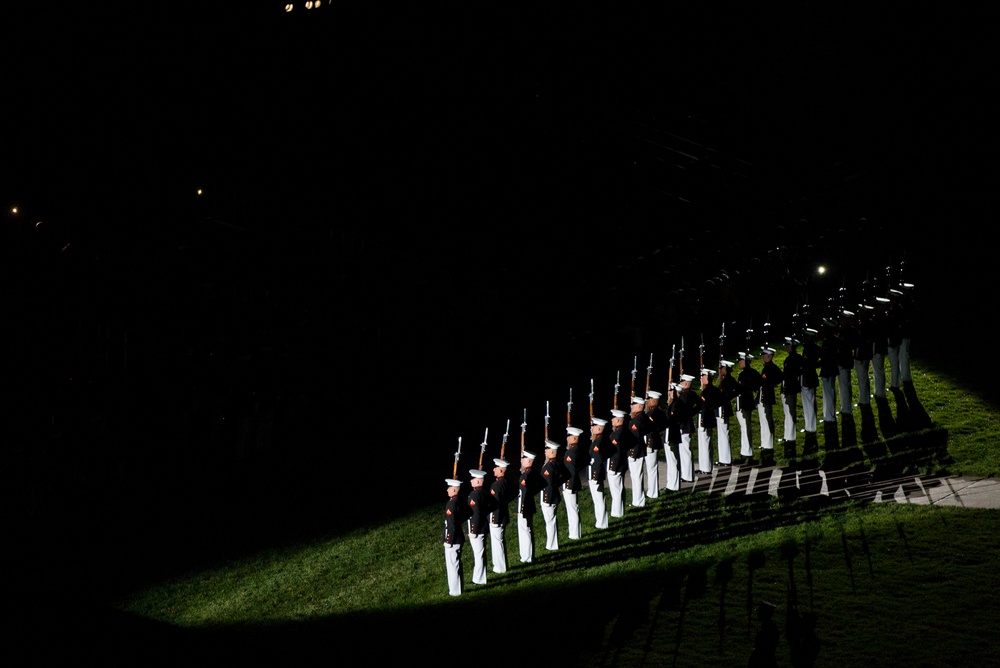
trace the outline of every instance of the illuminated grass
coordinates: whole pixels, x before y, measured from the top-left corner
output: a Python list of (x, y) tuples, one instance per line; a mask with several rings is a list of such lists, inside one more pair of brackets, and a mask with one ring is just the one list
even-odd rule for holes
[[(559, 552), (545, 552), (541, 518), (536, 518), (536, 564), (518, 564), (516, 528), (508, 528), (508, 573), (492, 574), (485, 588), (470, 585), (458, 600), (448, 596), (439, 534), (443, 502), (375, 526), (182, 575), (118, 601), (119, 609), (176, 626), (226, 634), (238, 629), (277, 647), (363, 633), (373, 626), (391, 628), (395, 640), (377, 644), (373, 657), (431, 656), (441, 641), (441, 626), (460, 628), (488, 608), (495, 618), (508, 620), (511, 634), (522, 623), (538, 626), (549, 608), (578, 616), (583, 625), (562, 657), (578, 665), (657, 665), (712, 666), (745, 664), (755, 627), (751, 607), (765, 598), (778, 605), (780, 627), (789, 609), (816, 611), (823, 647), (819, 665), (854, 665), (864, 656), (893, 656), (892, 665), (970, 665), (1000, 639), (1000, 629), (986, 620), (1000, 619), (1000, 605), (992, 594), (1000, 585), (1000, 571), (992, 562), (1000, 546), (1000, 512), (890, 503), (877, 504), (819, 498), (795, 499), (680, 493), (649, 501), (646, 509), (629, 509), (605, 531), (594, 530), (589, 492), (580, 493), (584, 539), (570, 542), (561, 514)], [(915, 369), (924, 406), (936, 424), (948, 429), (949, 471), (995, 477), (1000, 466), (985, 444), (997, 419), (989, 405), (933, 372)], [(534, 652), (546, 643), (538, 633), (522, 643)], [(491, 666), (511, 660), (509, 650), (483, 661)], [(462, 554), (467, 583), (472, 566), (471, 549)]]

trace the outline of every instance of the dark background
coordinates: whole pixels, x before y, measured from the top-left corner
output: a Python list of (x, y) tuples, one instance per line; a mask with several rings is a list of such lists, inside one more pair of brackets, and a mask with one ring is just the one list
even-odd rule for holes
[(522, 411), (528, 411), (527, 445), (541, 449), (545, 402), (550, 402), (554, 435), (561, 439), (570, 388), (576, 426), (585, 426), (590, 379), (595, 380), (597, 415), (609, 412), (616, 373), (627, 393), (634, 359), (641, 387), (650, 353), (654, 354), (653, 388), (664, 388), (671, 347), (686, 343), (685, 367), (696, 368), (701, 337), (713, 362), (726, 323), (725, 355), (765, 343), (762, 324), (771, 322), (770, 342), (785, 336), (795, 311), (808, 302), (817, 313), (843, 286), (856, 302), (861, 284), (903, 267), (922, 305), (914, 356), (930, 356), (967, 333), (993, 284), (988, 241), (993, 177), (992, 52), (979, 11), (916, 2), (899, 12), (865, 6), (679, 4), (667, 7), (563, 8), (341, 2), (310, 11), (211, 3), (190, 15), (171, 5), (4, 8), (2, 194), (4, 209), (4, 513), (15, 545), (16, 586), (29, 594), (66, 583), (102, 594), (216, 557), (398, 514), (409, 505), (443, 500), (459, 435), (463, 440), (460, 474), (476, 466), (484, 429), (489, 429), (486, 460), (497, 455), (508, 418), (511, 447), (519, 448)]

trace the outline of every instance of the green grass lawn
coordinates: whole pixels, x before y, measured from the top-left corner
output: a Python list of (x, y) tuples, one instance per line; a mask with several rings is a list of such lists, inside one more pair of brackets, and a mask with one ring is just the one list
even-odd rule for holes
[[(580, 492), (584, 531), (580, 541), (569, 541), (560, 507), (560, 550), (546, 553), (540, 514), (536, 520), (536, 563), (518, 564), (516, 529), (508, 528), (508, 553), (514, 562), (506, 574), (490, 574), (487, 586), (468, 585), (462, 598), (448, 597), (439, 533), (446, 494), (441, 480), (441, 501), (371, 525), (182, 573), (120, 597), (113, 607), (132, 617), (147, 620), (173, 652), (197, 651), (297, 661), (315, 652), (339, 653), (348, 642), (376, 660), (453, 658), (487, 664), (654, 665), (699, 666), (745, 665), (757, 627), (752, 608), (764, 599), (777, 605), (776, 620), (782, 631), (778, 665), (789, 665), (786, 622), (791, 611), (815, 613), (822, 646), (817, 666), (877, 665), (898, 666), (1000, 665), (992, 650), (1000, 640), (1000, 574), (994, 564), (1000, 543), (1000, 511), (853, 501), (843, 496), (796, 498), (680, 492), (650, 501), (646, 508), (630, 508), (605, 531), (594, 530), (589, 492)], [(941, 370), (914, 362), (914, 386), (936, 429), (947, 430), (948, 458), (915, 473), (926, 477), (946, 473), (995, 478), (1000, 470), (1000, 457), (990, 443), (997, 414), (987, 399), (961, 389)], [(473, 566), (470, 548), (462, 555), (467, 583)]]

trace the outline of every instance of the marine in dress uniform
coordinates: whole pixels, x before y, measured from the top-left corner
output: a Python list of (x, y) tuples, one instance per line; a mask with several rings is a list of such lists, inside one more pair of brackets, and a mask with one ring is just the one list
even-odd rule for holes
[(873, 322), (874, 337), (872, 361), (873, 393), (876, 406), (879, 428), (884, 438), (890, 438), (897, 433), (895, 422), (889, 404), (886, 391), (887, 380), (886, 371), (886, 361), (888, 354), (889, 330), (889, 311), (890, 301), (888, 297), (879, 296), (875, 298)]
[(469, 469), (471, 490), (467, 498), (470, 516), (467, 521), (468, 535), (468, 540), (473, 552), (474, 561), (471, 582), (475, 584), (487, 584), (486, 543), (489, 526), (489, 517), (490, 498), (485, 488), (486, 471), (477, 469)]
[(658, 498), (660, 481), (658, 461), (660, 451), (664, 443), (664, 435), (667, 425), (667, 414), (660, 405), (661, 393), (650, 389), (647, 395), (645, 403), (645, 417), (648, 424), (644, 438), (646, 447), (645, 464), (645, 490), (647, 498)]
[(910, 351), (916, 303), (914, 288), (914, 284), (907, 282), (900, 282), (899, 307), (899, 331), (900, 335), (898, 355), (899, 375), (900, 381), (906, 391), (908, 385), (912, 386), (912, 376), (910, 364)]
[(785, 337), (785, 346), (786, 356), (782, 367), (781, 399), (783, 414), (783, 434), (785, 457), (790, 460), (796, 458), (797, 436), (798, 402), (801, 389), (804, 360), (798, 350), (799, 342), (795, 337)]
[(739, 385), (733, 373), (734, 362), (727, 360), (722, 360), (720, 364), (718, 385), (722, 400), (716, 414), (716, 426), (718, 459), (715, 463), (716, 466), (729, 466), (733, 463), (730, 431), (731, 419), (734, 415), (733, 402), (739, 394)]
[(623, 435), (626, 431), (625, 419), (628, 413), (619, 409), (612, 409), (611, 430), (609, 437), (612, 450), (608, 458), (607, 482), (611, 501), (610, 517), (620, 518), (624, 516), (624, 474), (627, 469), (628, 461), (627, 441)]
[(680, 479), (685, 482), (693, 482), (694, 471), (691, 444), (692, 437), (695, 436), (695, 420), (701, 409), (701, 402), (699, 397), (691, 388), (691, 383), (695, 377), (689, 374), (681, 374), (677, 396), (673, 403), (677, 405), (674, 415), (679, 429), (680, 441), (679, 451), (680, 455)]
[(445, 510), (444, 528), (442, 542), (444, 549), (444, 555), (450, 596), (461, 596), (464, 584), (462, 561), (462, 551), (465, 541), (464, 524), (469, 512), (467, 504), (463, 503), (460, 497), (461, 481), (457, 479), (446, 479), (448, 499)]
[(551, 440), (545, 440), (545, 462), (542, 467), (541, 472), (543, 483), (540, 495), (541, 507), (544, 520), (546, 535), (546, 541), (545, 546), (547, 550), (558, 550), (558, 517), (557, 512), (561, 499), (561, 488), (565, 478), (562, 467), (557, 459), (560, 444)]
[(775, 349), (768, 347), (763, 347), (761, 353), (763, 364), (760, 374), (761, 378), (761, 386), (758, 396), (758, 410), (760, 434), (761, 465), (773, 465), (774, 455), (775, 429), (774, 408), (776, 404), (776, 389), (781, 386), (783, 379), (783, 372), (773, 360)]
[(506, 528), (510, 520), (509, 504), (512, 499), (512, 492), (515, 488), (507, 478), (507, 471), (509, 464), (506, 460), (494, 457), (494, 479), (490, 487), (490, 544), (493, 573), (505, 573), (507, 568)]
[(589, 452), (588, 475), (588, 484), (591, 494), (595, 517), (595, 529), (608, 529), (608, 513), (605, 492), (605, 483), (607, 475), (607, 460), (614, 447), (610, 444), (610, 435), (606, 428), (607, 420), (592, 417), (591, 432), (592, 439)]
[(700, 475), (707, 475), (712, 472), (714, 461), (712, 454), (712, 439), (717, 425), (716, 417), (723, 401), (721, 391), (718, 386), (712, 384), (711, 377), (717, 373), (713, 369), (701, 368), (700, 373), (701, 393), (700, 391), (701, 409), (698, 416), (698, 459), (696, 472)]
[(534, 555), (534, 516), (537, 510), (536, 496), (544, 484), (540, 475), (534, 468), (534, 461), (537, 457), (533, 452), (526, 450), (522, 453), (521, 466), (521, 472), (518, 483), (517, 514), (519, 551), (520, 561), (524, 563), (532, 563)]
[(889, 387), (895, 396), (897, 390), (901, 390), (900, 350), (902, 343), (902, 323), (904, 316), (904, 303), (902, 291), (893, 287), (887, 293), (889, 304), (887, 314), (887, 354), (889, 365)]
[(740, 372), (737, 378), (739, 390), (736, 400), (736, 415), (741, 434), (741, 448), (740, 452), (743, 464), (753, 462), (753, 416), (756, 411), (757, 403), (757, 394), (761, 385), (761, 380), (759, 371), (751, 366), (753, 357), (749, 352), (739, 352), (739, 362)]
[(840, 312), (840, 320), (837, 328), (838, 336), (837, 356), (838, 366), (838, 392), (841, 416), (853, 416), (853, 396), (852, 375), (854, 368), (854, 353), (857, 343), (857, 335), (855, 321), (855, 312), (845, 309)]
[(631, 412), (627, 430), (622, 433), (622, 438), (626, 445), (628, 453), (628, 463), (632, 494), (631, 506), (636, 507), (644, 507), (646, 503), (645, 460), (646, 452), (645, 437), (647, 429), (647, 423), (644, 412), (645, 400), (642, 396), (633, 396), (631, 400)]
[(868, 304), (860, 304), (858, 308), (855, 324), (856, 337), (853, 354), (855, 379), (858, 389), (858, 406), (870, 406), (871, 398), (871, 378), (870, 373), (874, 350), (875, 339), (874, 318), (874, 307)]
[(839, 442), (837, 419), (837, 386), (839, 382), (838, 348), (839, 344), (839, 326), (836, 320), (824, 317), (819, 371), (822, 387), (822, 419), (824, 427), (825, 445), (827, 451), (836, 448)]
[(822, 349), (817, 342), (818, 330), (806, 326), (803, 331), (801, 397), (804, 426), (804, 438), (803, 455), (814, 455), (818, 448), (818, 417), (816, 396), (819, 385), (819, 378), (818, 371), (821, 367), (822, 361)]
[(889, 297), (875, 297), (875, 308), (873, 316), (873, 354), (872, 359), (873, 395), (877, 401), (887, 398), (886, 391), (886, 360), (888, 352), (889, 330)]
[(664, 452), (666, 464), (666, 470), (665, 491), (678, 491), (680, 487), (680, 448), (681, 440), (679, 424), (676, 418), (677, 406), (677, 397), (681, 388), (679, 384), (673, 383), (668, 389), (668, 398), (665, 412), (667, 416), (665, 436)]
[(570, 426), (567, 430), (567, 443), (563, 460), (565, 479), (562, 490), (564, 505), (566, 511), (568, 535), (569, 539), (576, 540), (581, 538), (581, 524), (578, 493), (582, 487), (580, 477), (580, 468), (586, 455), (585, 451), (579, 447), (579, 440), (583, 430), (579, 428)]
[(878, 438), (873, 409), (871, 403), (871, 368), (874, 355), (875, 339), (874, 306), (866, 303), (858, 305), (856, 324), (857, 337), (854, 352), (854, 367), (855, 379), (858, 390), (858, 405), (861, 416), (861, 429), (862, 441), (866, 443), (872, 442)]

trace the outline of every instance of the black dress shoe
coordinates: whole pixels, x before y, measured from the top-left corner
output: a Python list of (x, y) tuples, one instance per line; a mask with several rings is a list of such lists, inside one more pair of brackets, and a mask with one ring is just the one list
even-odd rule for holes
[(733, 464), (729, 463), (715, 462), (714, 461), (713, 466), (718, 467), (729, 467)]

